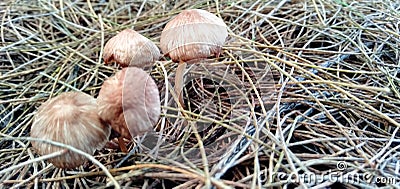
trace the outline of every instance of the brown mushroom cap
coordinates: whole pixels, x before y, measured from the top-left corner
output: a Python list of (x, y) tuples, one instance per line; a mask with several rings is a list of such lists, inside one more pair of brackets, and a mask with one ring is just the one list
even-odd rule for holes
[(141, 69), (133, 67), (127, 67), (116, 73), (116, 75), (109, 78), (103, 83), (97, 101), (99, 109), (99, 113), (100, 117), (111, 125), (114, 130), (121, 134), (122, 137), (129, 139), (136, 136), (141, 135), (148, 131), (151, 131), (158, 120), (160, 116), (160, 101), (159, 92), (156, 84), (152, 78), (146, 72)]
[(223, 20), (215, 15), (204, 10), (196, 9), (192, 9), (183, 11), (170, 21), (166, 25), (162, 32), (160, 40), (160, 47), (164, 54), (168, 54), (172, 60), (176, 62), (181, 61), (187, 61), (205, 58), (219, 54), (224, 43), (228, 35), (227, 27)]
[[(93, 154), (95, 150), (103, 148), (107, 141), (110, 134), (110, 127), (101, 120), (97, 113), (97, 106), (96, 101), (93, 97), (82, 92), (65, 92), (49, 100), (40, 106), (34, 118), (30, 133), (31, 137), (55, 141), (69, 145), (88, 153)], [(65, 155), (59, 156), (48, 160), (56, 166), (60, 168), (73, 168), (83, 164), (86, 160), (86, 158), (74, 152), (68, 151)], [(46, 143), (33, 141), (32, 146), (39, 154), (44, 155), (63, 150), (63, 148)]]
[(161, 56), (160, 52), (158, 48), (152, 41), (135, 31), (131, 29), (125, 29), (112, 38), (105, 44), (104, 49), (103, 58), (106, 64), (108, 63), (115, 62), (123, 67), (133, 66), (136, 67), (143, 68), (147, 66), (151, 66), (153, 62), (157, 61)]

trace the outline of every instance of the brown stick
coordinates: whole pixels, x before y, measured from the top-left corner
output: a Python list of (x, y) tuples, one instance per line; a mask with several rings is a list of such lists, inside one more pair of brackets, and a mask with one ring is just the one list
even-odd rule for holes
[(128, 151), (124, 141), (123, 137), (119, 136), (121, 137), (118, 137), (118, 143), (120, 148), (122, 152), (127, 153)]

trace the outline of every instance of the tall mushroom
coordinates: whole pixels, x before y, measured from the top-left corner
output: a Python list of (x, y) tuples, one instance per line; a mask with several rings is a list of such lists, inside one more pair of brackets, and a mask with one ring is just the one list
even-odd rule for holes
[[(65, 92), (49, 100), (40, 106), (34, 118), (30, 133), (31, 137), (55, 141), (69, 145), (88, 153), (93, 154), (95, 150), (103, 148), (107, 141), (110, 134), (110, 127), (103, 122), (97, 114), (97, 106), (96, 101), (93, 97), (82, 92)], [(48, 160), (55, 166), (61, 168), (74, 168), (84, 163), (86, 158), (74, 152), (68, 151), (65, 155), (56, 157)], [(38, 154), (45, 155), (62, 150), (62, 148), (47, 143), (34, 141), (31, 144)]]
[(160, 40), (160, 46), (163, 53), (171, 58), (175, 62), (179, 62), (175, 77), (175, 90), (178, 94), (178, 97), (181, 105), (183, 105), (183, 100), (181, 95), (181, 91), (183, 87), (183, 74), (186, 66), (186, 62), (194, 62), (200, 59), (206, 58), (214, 55), (219, 56), (222, 47), (228, 35), (226, 23), (224, 23), (222, 19), (211, 13), (204, 10), (196, 9), (192, 9), (183, 11), (170, 21), (166, 25), (162, 32)]
[(158, 60), (161, 56), (160, 52), (158, 48), (152, 41), (135, 31), (131, 29), (125, 29), (112, 38), (105, 44), (104, 48), (103, 59), (106, 64), (113, 62), (121, 65), (121, 67), (125, 67), (132, 66), (142, 68), (146, 67)]
[(160, 116), (160, 101), (159, 92), (156, 84), (152, 78), (142, 69), (134, 67), (127, 67), (116, 73), (116, 75), (109, 78), (104, 82), (97, 98), (97, 102), (99, 110), (98, 112), (101, 118), (111, 125), (111, 127), (121, 135), (118, 139), (121, 150), (127, 152), (126, 147), (123, 142), (123, 138), (131, 139), (131, 138), (152, 130), (154, 125), (156, 124)]

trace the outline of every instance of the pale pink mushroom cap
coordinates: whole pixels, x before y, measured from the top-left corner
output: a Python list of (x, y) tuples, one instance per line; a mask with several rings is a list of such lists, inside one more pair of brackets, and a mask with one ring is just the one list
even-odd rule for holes
[[(110, 127), (101, 120), (97, 113), (97, 106), (96, 101), (93, 97), (82, 92), (65, 92), (47, 101), (40, 106), (34, 118), (30, 133), (31, 137), (59, 142), (72, 146), (89, 154), (93, 154), (95, 150), (103, 148), (107, 141), (110, 134)], [(73, 168), (83, 164), (86, 160), (86, 158), (76, 153), (70, 151), (65, 154), (48, 160), (55, 166), (61, 168)], [(32, 146), (39, 154), (44, 155), (65, 149), (46, 143), (33, 141)]]
[(192, 9), (183, 11), (170, 21), (167, 24), (162, 32), (160, 40), (160, 46), (163, 53), (168, 55), (174, 62), (183, 61), (187, 61), (205, 58), (215, 55), (219, 55), (222, 47), (228, 35), (226, 23), (224, 23), (222, 19), (211, 13), (204, 10), (196, 9)]
[(135, 31), (131, 29), (125, 29), (112, 38), (105, 44), (104, 48), (103, 59), (106, 64), (113, 62), (115, 62), (123, 67), (127, 67), (130, 66), (142, 68), (150, 66), (161, 57), (160, 51), (156, 45), (152, 41)]
[(116, 73), (116, 75), (109, 78), (104, 82), (100, 91), (97, 101), (99, 108), (99, 113), (100, 117), (110, 124), (114, 130), (121, 134), (122, 137), (130, 139), (131, 138), (152, 130), (154, 125), (156, 124), (160, 116), (160, 101), (159, 92), (156, 84), (152, 78), (144, 70), (133, 67), (127, 67)]

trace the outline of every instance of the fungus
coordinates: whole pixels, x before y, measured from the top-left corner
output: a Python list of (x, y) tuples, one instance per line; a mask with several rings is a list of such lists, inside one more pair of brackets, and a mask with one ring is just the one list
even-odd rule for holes
[[(82, 92), (65, 92), (49, 100), (40, 106), (34, 118), (30, 133), (31, 137), (59, 142), (69, 145), (90, 154), (93, 154), (95, 150), (103, 148), (107, 141), (110, 134), (110, 127), (104, 123), (98, 115), (96, 101), (93, 97)], [(61, 168), (74, 168), (81, 165), (86, 161), (85, 157), (73, 152), (69, 151), (66, 154), (47, 160), (55, 166)], [(46, 155), (63, 149), (62, 147), (58, 147), (44, 142), (32, 141), (33, 148), (41, 155)]]
[(214, 55), (218, 57), (228, 35), (226, 23), (224, 23), (222, 19), (211, 13), (204, 10), (196, 9), (191, 9), (183, 11), (170, 21), (166, 25), (162, 32), (160, 40), (160, 46), (163, 53), (171, 58), (175, 62), (179, 62), (175, 77), (175, 91), (177, 92), (180, 103), (183, 107), (183, 100), (181, 95), (181, 91), (183, 87), (183, 75), (187, 62), (195, 62), (201, 59), (207, 58)]
[(116, 73), (116, 75), (109, 78), (104, 82), (99, 93), (97, 100), (99, 111), (98, 111), (101, 118), (111, 125), (112, 128), (121, 135), (118, 139), (121, 150), (127, 152), (126, 146), (123, 142), (123, 138), (130, 139), (136, 136), (144, 134), (144, 133), (152, 130), (154, 125), (156, 124), (160, 116), (160, 101), (159, 92), (156, 84), (152, 78), (142, 69), (134, 67), (123, 68), (123, 69)]
[(135, 67), (144, 68), (158, 60), (161, 56), (160, 52), (158, 48), (152, 41), (135, 31), (131, 29), (125, 29), (112, 38), (105, 44), (104, 49), (103, 59), (106, 64), (113, 62), (115, 62), (123, 67), (133, 66)]

